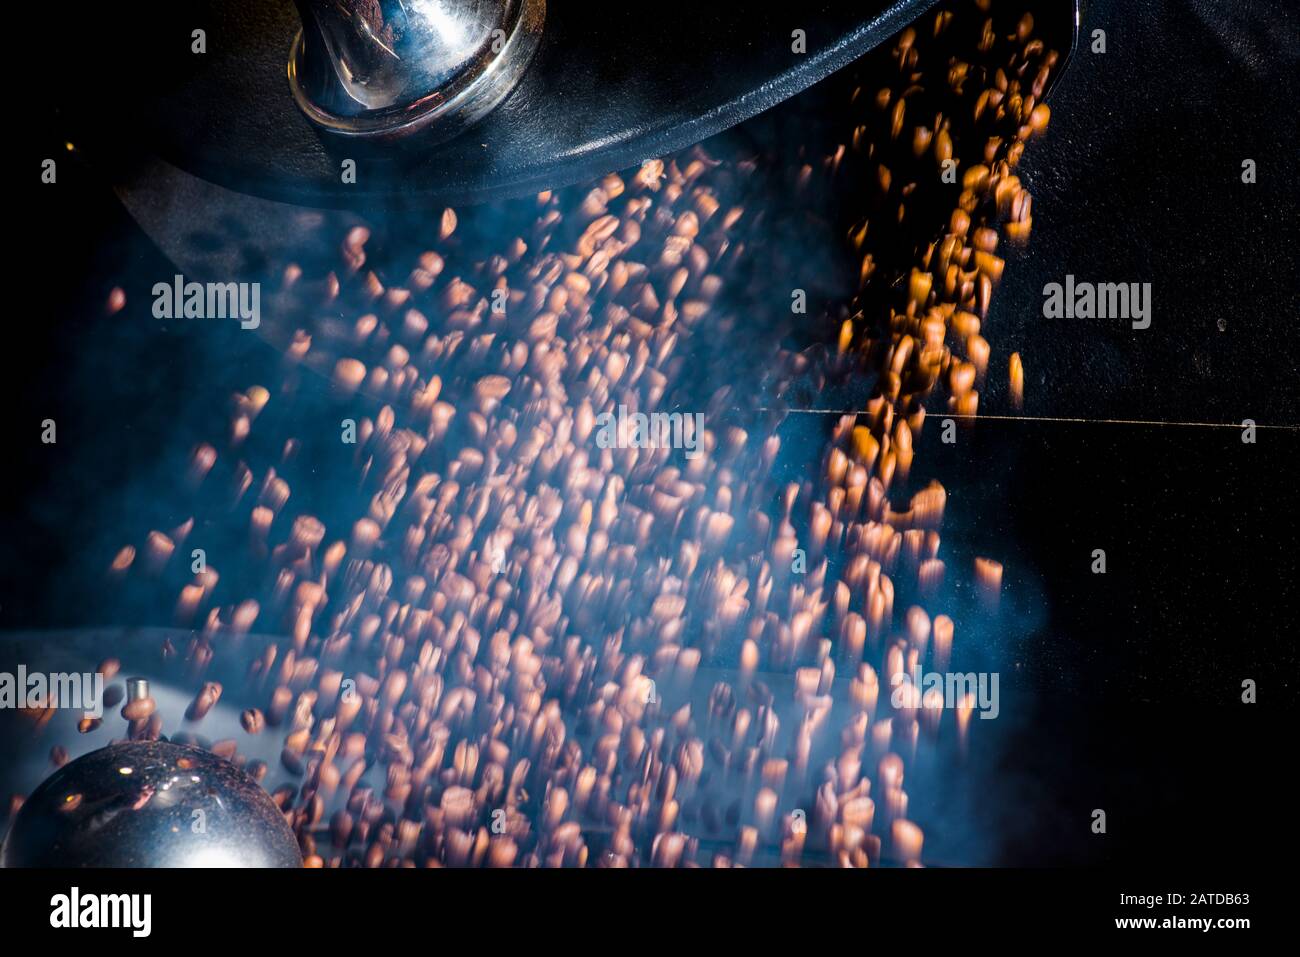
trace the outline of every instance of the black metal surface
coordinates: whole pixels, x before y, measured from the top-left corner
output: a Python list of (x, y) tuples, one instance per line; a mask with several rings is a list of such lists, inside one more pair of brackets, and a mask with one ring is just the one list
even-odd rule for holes
[[(1089, 0), (1075, 57), (1053, 94), (1051, 129), (1027, 149), (1018, 173), (1034, 195), (1034, 228), (1026, 251), (1007, 246), (1010, 258), (988, 322), (999, 370), (981, 397), (981, 410), (1006, 412), (1006, 353), (1020, 351), (1026, 367), (1026, 414), (1204, 422), (1300, 424), (1300, 348), (1293, 330), (1300, 315), (1300, 189), (1300, 134), (1296, 104), (1300, 89), (1300, 7), (1290, 0), (1227, 3), (1211, 0)], [(1067, 274), (1092, 282), (1150, 282), (1153, 305), (1150, 329), (1136, 330), (1124, 319), (1048, 319), (1043, 316), (1044, 284), (1064, 281)], [(1234, 430), (1200, 431), (1218, 441), (1240, 442)], [(1257, 182), (1242, 183), (1242, 162), (1257, 162)], [(1106, 53), (1092, 53), (1093, 31), (1105, 33)]]
[[(575, 182), (689, 145), (773, 106), (845, 65), (908, 23), (935, 0), (869, 0), (857, 3), (816, 2), (785, 9), (667, 0), (653, 6), (564, 2), (550, 4), (541, 47), (519, 86), (494, 113), (452, 142), (434, 146), (416, 135), (395, 146), (338, 140), (318, 131), (294, 105), (286, 78), (286, 61), (299, 20), (290, 0), (251, 4), (242, 0), (209, 0), (169, 5), (124, 19), (118, 9), (86, 12), (91, 19), (75, 39), (74, 57), (86, 63), (64, 90), (64, 103), (107, 159), (155, 153), (178, 167), (230, 188), (312, 206), (352, 206), (381, 200), (420, 206), (521, 194)], [(111, 111), (84, 89), (86, 75), (114, 76), (130, 108)], [(341, 183), (342, 159), (357, 160), (356, 184)], [(207, 53), (191, 53), (191, 31), (206, 30)], [(806, 31), (807, 53), (792, 52), (792, 31)]]
[[(268, 263), (311, 255), (312, 250), (303, 249), (305, 238), (318, 234), (311, 226), (322, 221), (322, 212), (258, 197), (237, 188), (226, 188), (153, 156), (122, 172), (114, 186), (118, 195), (131, 214), (177, 267), (189, 276), (212, 278), (260, 271)], [(1067, 75), (1077, 37), (1078, 0), (1047, 0), (1036, 13), (1036, 29), (1051, 47), (1062, 52), (1063, 60), (1047, 90), (1050, 102), (1061, 78)], [(435, 196), (403, 194), (399, 193), (349, 203), (350, 210), (371, 216), (371, 229), (391, 221), (395, 206), (410, 205), (420, 212)], [(722, 156), (732, 155), (733, 148), (777, 151), (772, 137), (786, 135), (757, 120), (730, 128), (731, 143), (723, 144)], [(839, 99), (831, 106), (821, 94), (824, 83), (784, 102), (781, 109), (790, 115), (840, 110)], [(417, 211), (417, 229), (423, 226), (424, 214)]]

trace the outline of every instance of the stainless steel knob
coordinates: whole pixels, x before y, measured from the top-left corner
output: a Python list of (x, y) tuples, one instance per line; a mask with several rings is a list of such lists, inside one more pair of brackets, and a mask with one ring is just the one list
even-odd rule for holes
[(427, 129), (437, 140), (453, 137), (496, 107), (517, 84), (537, 47), (545, 15), (545, 0), (294, 0), (304, 23), (289, 52), (288, 77), (296, 103), (320, 127), (344, 136), (392, 137)]
[(144, 699), (150, 697), (150, 687), (147, 679), (139, 677), (132, 677), (126, 680), (126, 693), (127, 701), (130, 702)]

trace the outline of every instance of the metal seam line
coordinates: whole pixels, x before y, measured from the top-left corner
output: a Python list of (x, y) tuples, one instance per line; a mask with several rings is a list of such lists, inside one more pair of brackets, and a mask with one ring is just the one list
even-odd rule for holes
[[(1072, 417), (1060, 417), (1009, 415), (938, 413), (927, 413), (927, 418), (948, 418), (966, 420), (1046, 422), (1164, 426), (1175, 426), (1240, 429), (1246, 427), (1236, 422), (1198, 422), (1136, 419), (1099, 419)], [(759, 411), (768, 412), (775, 411), (802, 414), (867, 415), (866, 410), (819, 409), (801, 409), (797, 408), (779, 409), (768, 407), (759, 407)], [(1265, 424), (1255, 423), (1253, 428), (1300, 431), (1300, 424)]]

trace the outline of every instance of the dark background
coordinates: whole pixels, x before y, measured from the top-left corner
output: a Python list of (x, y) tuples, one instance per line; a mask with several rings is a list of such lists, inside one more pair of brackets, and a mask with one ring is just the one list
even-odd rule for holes
[[(994, 352), (981, 412), (1004, 413), (1006, 355), (1019, 350), (1026, 366), (1027, 415), (1274, 425), (1245, 446), (1238, 428), (1012, 421), (983, 421), (951, 447), (927, 429), (916, 458), (949, 489), (946, 555), (1001, 554), (1013, 602), (1004, 634), (987, 636), (1015, 667), (1003, 680), (1004, 712), (1011, 712), (991, 775), (959, 777), (937, 805), (973, 812), (998, 839), (986, 862), (1039, 865), (1188, 863), (1236, 874), (1276, 858), (1296, 837), (1289, 795), (1295, 729), (1296, 465), (1300, 458), (1297, 110), (1300, 24), (1294, 3), (1091, 2), (1078, 53), (1052, 102), (1052, 128), (1027, 151), (1021, 174), (1034, 193), (1034, 231), (1027, 253), (1010, 258), (987, 325)], [(152, 282), (175, 271), (122, 209), (96, 165), (64, 149), (67, 133), (47, 103), (26, 103), (24, 129), (9, 153), (14, 160), (4, 409), (4, 504), (0, 512), (0, 631), (105, 623), (99, 575), (127, 530), (148, 528), (154, 503), (127, 492), (174, 476), (177, 457), (225, 423), (225, 395), (279, 361), (273, 349), (235, 326), (143, 325)], [(1070, 273), (1080, 280), (1153, 283), (1153, 327), (1135, 332), (1122, 320), (1046, 320), (1041, 315), (1042, 286)], [(137, 308), (109, 318), (102, 306), (117, 283)], [(58, 188), (39, 184), (39, 162), (59, 158)], [(58, 445), (40, 444), (40, 420), (58, 421)], [(1108, 575), (1089, 573), (1093, 548), (1107, 550)], [(1108, 812), (1106, 836), (1088, 831), (1092, 808)], [(1259, 704), (1241, 704), (1241, 681), (1257, 681)], [(1105, 29), (1107, 53), (1089, 52), (1090, 32)], [(1241, 161), (1257, 162), (1257, 183), (1241, 183)], [(970, 566), (950, 560), (951, 573), (969, 578)], [(780, 109), (808, 108), (799, 97)]]

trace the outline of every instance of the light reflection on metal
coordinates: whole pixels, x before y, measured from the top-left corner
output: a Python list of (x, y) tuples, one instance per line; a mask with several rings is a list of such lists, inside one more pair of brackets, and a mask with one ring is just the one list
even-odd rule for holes
[[(210, 752), (167, 742), (127, 742), (90, 752), (56, 771), (25, 800), (0, 848), (0, 866), (215, 867), (294, 867), (302, 865), (298, 843), (280, 811), (265, 790), (231, 762)], [(191, 766), (192, 773), (177, 773), (182, 760)]]
[(545, 0), (383, 0), (365, 3), (355, 0), (295, 0), (304, 26), (293, 43), (288, 66), (288, 79), (298, 106), (318, 126), (344, 136), (390, 137), (427, 129), (436, 140), (452, 137), (494, 109), (514, 88), (538, 46), (545, 14)]

